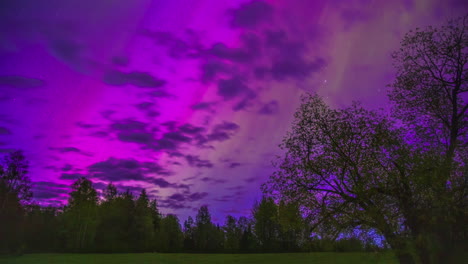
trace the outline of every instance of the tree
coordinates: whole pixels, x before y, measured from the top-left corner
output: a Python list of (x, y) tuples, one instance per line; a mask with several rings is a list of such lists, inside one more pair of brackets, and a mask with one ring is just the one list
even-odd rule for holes
[(239, 244), (239, 248), (240, 252), (247, 253), (253, 252), (257, 250), (258, 246), (253, 233), (252, 228), (253, 225), (252, 220), (246, 217), (243, 216), (239, 218), (238, 222), (238, 226), (241, 233), (241, 238)]
[(222, 243), (224, 239), (220, 236), (221, 230), (214, 225), (211, 221), (211, 216), (207, 206), (201, 206), (196, 216), (196, 227), (194, 235), (195, 239), (195, 246), (198, 251), (203, 252), (211, 252), (220, 251), (223, 247)]
[[(468, 140), (468, 15), (452, 20), (446, 25), (439, 28), (430, 27), (424, 30), (417, 29), (406, 34), (401, 44), (401, 49), (392, 55), (398, 72), (389, 94), (394, 106), (394, 115), (408, 127), (408, 133), (415, 135), (414, 145), (418, 146), (419, 151), (436, 153), (437, 157), (427, 168), (430, 172), (425, 175), (427, 181), (424, 186), (424, 193), (417, 197), (418, 201), (415, 207), (405, 212), (405, 217), (410, 228), (418, 240), (416, 245), (424, 256), (426, 262), (446, 262), (458, 245), (466, 245), (466, 219), (468, 219), (467, 180)], [(431, 219), (431, 221), (421, 220), (421, 218)], [(431, 257), (430, 252), (435, 253)]]
[(301, 247), (304, 242), (307, 235), (306, 226), (302, 217), (299, 207), (297, 203), (288, 202), (281, 200), (278, 206), (278, 216), (279, 228), (280, 234), (279, 234), (281, 245), (281, 249), (287, 251), (298, 251)]
[(322, 225), (333, 226), (337, 231), (364, 227), (376, 230), (385, 237), (401, 263), (437, 263), (450, 261), (447, 253), (458, 245), (466, 245), (467, 228), (463, 223), (468, 218), (467, 199), (468, 152), (467, 82), (468, 40), (466, 32), (468, 18), (464, 17), (453, 21), (440, 29), (417, 30), (406, 35), (402, 43), (402, 49), (394, 54), (398, 74), (390, 92), (390, 98), (395, 107), (392, 117), (373, 111), (367, 110), (357, 103), (343, 109), (330, 109), (318, 95), (304, 95), (302, 104), (296, 113), (292, 129), (285, 137), (281, 146), (286, 152), (264, 190), (291, 201), (295, 201), (307, 208), (315, 227)]
[(116, 199), (118, 195), (118, 193), (117, 189), (115, 185), (111, 183), (109, 183), (104, 191), (104, 198), (105, 202), (110, 202), (114, 201), (115, 197)]
[(237, 224), (237, 219), (231, 215), (227, 215), (224, 227), (225, 237), (225, 243), (224, 247), (227, 252), (233, 253), (239, 251), (239, 246), (242, 234)]
[(27, 176), (28, 168), (28, 163), (21, 151), (16, 151), (5, 156), (3, 161), (0, 165), (0, 238), (0, 252), (5, 251), (9, 252), (13, 251), (17, 251), (20, 247), (22, 239), (23, 227), (22, 229), (24, 210), (23, 205), (30, 200), (32, 195), (30, 178)]
[(184, 221), (184, 247), (185, 251), (189, 251), (190, 252), (195, 250), (195, 224), (193, 219), (190, 215), (186, 221)]
[(142, 189), (141, 193), (136, 201), (131, 230), (131, 241), (135, 251), (146, 251), (150, 248), (153, 241), (154, 232), (154, 228), (151, 210), (149, 206), (149, 199), (146, 193), (146, 189)]
[(277, 205), (271, 197), (263, 197), (260, 203), (256, 203), (253, 210), (254, 224), (254, 232), (261, 245), (263, 251), (267, 252), (271, 252), (279, 250), (279, 236), (280, 232), (279, 228), (278, 209)]
[(132, 211), (128, 212), (127, 210), (133, 210), (133, 198), (129, 197), (130, 201), (124, 199), (123, 194), (118, 194), (115, 186), (110, 182), (104, 191), (104, 200), (99, 207), (99, 221), (96, 233), (96, 249), (101, 252), (129, 252), (129, 235), (128, 235), (130, 224)]
[(80, 251), (90, 250), (94, 245), (95, 233), (97, 225), (97, 203), (98, 199), (96, 190), (92, 187), (92, 182), (83, 177), (74, 182), (72, 185), (72, 192), (70, 193), (70, 197), (68, 201), (68, 206), (65, 207), (64, 215), (67, 244), (68, 249)]
[(170, 214), (161, 219), (161, 228), (159, 232), (158, 236), (160, 240), (160, 244), (158, 250), (162, 252), (180, 252), (183, 246), (183, 235), (178, 218), (174, 215)]
[(53, 207), (42, 207), (38, 205), (30, 205), (25, 208), (25, 220), (24, 231), (25, 235), (24, 240), (26, 248), (30, 252), (51, 252), (58, 249), (58, 228), (59, 224), (58, 219), (58, 209)]

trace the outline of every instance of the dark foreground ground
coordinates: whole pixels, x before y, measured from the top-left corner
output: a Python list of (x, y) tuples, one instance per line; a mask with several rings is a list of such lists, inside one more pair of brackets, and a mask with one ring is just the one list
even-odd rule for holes
[(132, 263), (145, 264), (193, 264), (197, 263), (206, 264), (212, 264), (216, 263), (229, 264), (234, 263), (238, 264), (263, 263), (273, 264), (278, 263), (294, 264), (298, 263), (318, 263), (316, 264), (341, 263), (345, 264), (352, 263), (373, 263), (397, 263), (392, 253), (304, 253), (282, 254), (170, 254), (147, 253), (143, 254), (30, 254), (17, 257), (0, 257), (0, 263), (17, 264), (75, 264), (79, 263), (94, 264), (128, 264)]

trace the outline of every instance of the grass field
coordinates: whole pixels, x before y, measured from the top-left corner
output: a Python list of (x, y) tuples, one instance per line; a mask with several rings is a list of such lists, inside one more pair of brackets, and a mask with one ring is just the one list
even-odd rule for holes
[(345, 264), (352, 263), (373, 263), (397, 263), (397, 261), (391, 253), (305, 253), (283, 254), (168, 254), (146, 253), (144, 254), (31, 254), (18, 257), (0, 257), (0, 263), (17, 264), (76, 264), (80, 263), (91, 264), (129, 264), (133, 263), (142, 264), (193, 264), (197, 263), (204, 264), (213, 264), (217, 263), (226, 264), (241, 264), (266, 263), (270, 264), (281, 263), (291, 264), (308, 263), (326, 264), (339, 263)]

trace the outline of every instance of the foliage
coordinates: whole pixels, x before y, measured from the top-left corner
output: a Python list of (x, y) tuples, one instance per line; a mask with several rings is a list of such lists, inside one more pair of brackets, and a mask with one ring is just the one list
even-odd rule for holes
[(328, 233), (339, 234), (357, 228), (370, 228), (379, 232), (395, 251), (401, 263), (438, 263), (449, 260), (454, 248), (466, 246), (466, 221), (468, 214), (467, 186), (468, 128), (468, 68), (468, 36), (466, 31), (468, 24), (468, 16), (451, 21), (440, 29), (431, 28), (408, 33), (402, 41), (402, 48), (393, 55), (397, 71), (397, 77), (389, 93), (394, 106), (392, 116), (366, 109), (357, 103), (343, 109), (332, 109), (318, 95), (305, 95), (296, 115), (291, 131), (287, 134), (281, 146), (286, 152), (277, 165), (278, 169), (264, 188), (265, 192), (272, 193), (279, 198), (300, 203), (313, 224), (313, 230), (327, 229)]

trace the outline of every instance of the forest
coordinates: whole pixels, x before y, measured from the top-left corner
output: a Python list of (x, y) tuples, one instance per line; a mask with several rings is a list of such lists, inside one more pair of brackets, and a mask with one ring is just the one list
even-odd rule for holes
[[(31, 183), (24, 173), (28, 164), (21, 152), (14, 152), (5, 157), (2, 175), (0, 198), (2, 204), (1, 219), (1, 253), (74, 252), (128, 253), (133, 252), (158, 252), (217, 253), (292, 252), (317, 251), (374, 251), (379, 249), (370, 236), (365, 240), (351, 233), (337, 239), (339, 234), (317, 233), (315, 237), (309, 236), (310, 226), (301, 214), (298, 205), (281, 201), (277, 203), (271, 198), (265, 197), (253, 206), (251, 216), (243, 216), (238, 218), (228, 215), (222, 225), (213, 223), (207, 206), (200, 207), (194, 219), (190, 217), (182, 223), (174, 214), (163, 215), (160, 211), (156, 199), (150, 199), (144, 188), (137, 196), (128, 190), (120, 194), (111, 182), (100, 196), (89, 179), (81, 178), (73, 183), (67, 205), (61, 208), (42, 206), (32, 203), (24, 203), (31, 195), (30, 189)], [(20, 195), (13, 195), (17, 189)]]

